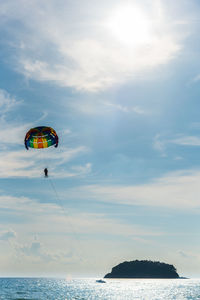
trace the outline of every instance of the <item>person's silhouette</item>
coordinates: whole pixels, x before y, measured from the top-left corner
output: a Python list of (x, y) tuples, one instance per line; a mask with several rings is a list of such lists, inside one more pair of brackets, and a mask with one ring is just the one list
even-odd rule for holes
[(46, 167), (44, 170), (45, 177), (48, 177), (48, 169)]

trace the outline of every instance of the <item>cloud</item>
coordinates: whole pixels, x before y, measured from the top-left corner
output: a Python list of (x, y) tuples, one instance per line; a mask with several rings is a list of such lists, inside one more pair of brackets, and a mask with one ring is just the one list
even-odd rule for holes
[[(153, 148), (161, 153), (161, 156), (166, 157), (167, 155), (167, 147), (170, 145), (174, 144), (180, 146), (186, 146), (186, 147), (190, 146), (199, 147), (200, 145), (200, 137), (196, 136), (188, 136), (180, 135), (180, 134), (173, 137), (166, 137), (162, 136), (159, 134), (158, 134), (154, 137), (153, 144)], [(181, 156), (177, 156), (173, 159), (177, 160), (182, 158)]]
[(118, 104), (107, 102), (105, 102), (105, 104), (108, 108), (110, 107), (111, 109), (115, 109), (125, 113), (132, 113), (130, 112), (135, 113), (141, 115), (148, 113), (145, 110), (138, 106), (130, 106), (132, 107), (121, 105), (122, 104)]
[(196, 213), (199, 213), (200, 206), (199, 201), (199, 191), (200, 171), (189, 171), (171, 173), (154, 181), (151, 183), (139, 185), (97, 185), (81, 186), (78, 188), (68, 190), (68, 195), (72, 198), (81, 198), (92, 199), (98, 201), (121, 204), (125, 205), (150, 206), (161, 208), (168, 208), (180, 211), (186, 210), (190, 210)]
[[(121, 84), (132, 78), (132, 79), (137, 78), (137, 74), (142, 71), (153, 68), (161, 64), (164, 64), (171, 60), (180, 49), (180, 47), (170, 40), (170, 37), (166, 37), (153, 42), (151, 49), (145, 49), (142, 54), (140, 52), (136, 53), (132, 53), (128, 50), (124, 49), (119, 49), (119, 46), (110, 43), (106, 45), (103, 43), (94, 40), (72, 41), (65, 46), (64, 59), (63, 65), (50, 62), (39, 61), (34, 59), (21, 59), (19, 69), (24, 75), (35, 80), (46, 81), (52, 81), (61, 86), (66, 86), (74, 88), (93, 92), (107, 88), (117, 84)], [(66, 61), (68, 57), (71, 57), (77, 65), (76, 69), (69, 68)], [(91, 60), (88, 59), (90, 56)]]
[(35, 241), (28, 245), (20, 245), (16, 246), (16, 250), (17, 250), (19, 256), (23, 256), (30, 257), (36, 262), (37, 261), (41, 261), (49, 263), (49, 262), (58, 260), (58, 258), (61, 258), (57, 255), (48, 253), (46, 249), (42, 245), (39, 241)]
[[(135, 224), (127, 224), (108, 217), (106, 214), (96, 213), (79, 213), (72, 216), (68, 216), (68, 221), (71, 226), (71, 231), (73, 228), (74, 233), (86, 234), (90, 236), (91, 235), (117, 236), (119, 237), (136, 239), (137, 238), (142, 237), (159, 236), (165, 234), (157, 228), (142, 226)], [(64, 219), (61, 220), (64, 222)]]
[(8, 92), (2, 89), (0, 89), (0, 113), (1, 115), (4, 114), (9, 111), (14, 107), (20, 103), (22, 102), (16, 101), (16, 99), (15, 98), (11, 96)]
[(179, 137), (175, 139), (173, 139), (169, 142), (179, 145), (188, 146), (200, 146), (200, 137), (192, 136), (181, 136), (183, 137)]
[[(70, 234), (74, 234), (74, 238), (78, 234), (87, 234), (89, 235), (100, 234), (133, 238), (145, 236), (155, 236), (164, 235), (157, 228), (141, 226), (137, 224), (127, 224), (109, 217), (104, 213), (85, 213), (73, 211), (73, 212), (68, 209), (64, 200), (57, 202), (56, 198), (54, 203), (41, 203), (34, 198), (22, 197), (17, 197), (10, 195), (0, 195), (0, 216), (6, 212), (8, 221), (12, 226), (15, 225), (15, 230), (18, 234), (18, 237), (26, 232), (26, 233), (33, 232), (33, 227), (35, 234), (56, 236), (59, 232), (59, 236)], [(5, 230), (0, 233), (1, 239), (6, 238), (16, 237), (16, 233), (12, 230)], [(29, 247), (29, 250), (38, 251), (40, 247), (39, 243), (34, 243), (33, 247)], [(16, 216), (18, 217), (16, 222)]]
[(67, 251), (62, 251), (58, 249), (53, 251), (48, 251), (46, 247), (42, 243), (37, 240), (26, 244), (17, 244), (17, 242), (14, 246), (15, 254), (17, 260), (23, 260), (23, 264), (25, 265), (28, 263), (45, 264), (56, 263), (56, 265), (60, 263), (64, 264), (67, 263), (72, 263), (72, 261), (77, 260), (76, 256), (73, 252), (68, 249), (65, 250)]
[(160, 134), (157, 134), (154, 139), (153, 141), (153, 145), (154, 149), (160, 152), (163, 157), (167, 156), (166, 155), (166, 147), (167, 141), (163, 139), (162, 139)]
[(85, 165), (81, 166), (72, 166), (72, 170), (74, 170), (78, 176), (79, 173), (80, 175), (88, 173), (90, 173), (92, 169), (92, 164), (90, 163), (86, 163)]
[(196, 75), (194, 78), (193, 77), (189, 83), (194, 82), (195, 83), (200, 81), (200, 74)]
[(0, 233), (0, 240), (5, 241), (7, 241), (11, 239), (16, 238), (16, 232), (12, 230), (6, 230), (8, 231), (4, 231)]
[(28, 127), (29, 129), (30, 124), (24, 124), (20, 125), (14, 122), (13, 122), (9, 124), (5, 121), (1, 121), (3, 122), (0, 122), (1, 128), (3, 128), (4, 129), (0, 131), (0, 136), (1, 142), (3, 146), (18, 145), (23, 145), (25, 134)]
[[(0, 4), (1, 12), (8, 29), (11, 27), (14, 34), (13, 38), (17, 55), (16, 63), (16, 69), (29, 78), (40, 81), (51, 81), (61, 86), (71, 87), (78, 90), (91, 91), (97, 91), (105, 89), (114, 85), (138, 78), (143, 71), (151, 70), (160, 65), (166, 64), (178, 54), (181, 48), (181, 43), (178, 39), (176, 33), (176, 22), (171, 22), (165, 17), (164, 10), (158, 0), (151, 5), (150, 14), (147, 18), (152, 22), (152, 29), (151, 36), (147, 44), (134, 43), (134, 45), (124, 44), (113, 36), (107, 25), (107, 20), (119, 6), (119, 2), (101, 3), (101, 9), (97, 1), (93, 4), (87, 1), (80, 5), (78, 11), (76, 6), (68, 1), (61, 1), (62, 5), (62, 12), (54, 1), (44, 1), (41, 5), (41, 1), (30, 1), (28, 5), (25, 1), (21, 0), (17, 4), (11, 0), (8, 4)], [(138, 0), (134, 5), (142, 10), (146, 10)], [(14, 21), (19, 23), (20, 30), (11, 26)], [(85, 8), (90, 5), (90, 14)], [(15, 8), (16, 14), (12, 14)]]
[(15, 99), (15, 97), (11, 95), (5, 90), (0, 89), (0, 125), (1, 129), (0, 134), (1, 146), (1, 150), (4, 149), (8, 149), (10, 145), (22, 144), (24, 139), (24, 135), (27, 129), (31, 124), (29, 123), (24, 124), (20, 124), (14, 120), (12, 114), (14, 109), (15, 111), (17, 107), (17, 106), (22, 105), (23, 101), (21, 99), (20, 101)]
[(78, 176), (86, 174), (91, 171), (91, 164), (87, 163), (84, 165), (74, 165), (67, 168), (65, 164), (71, 161), (78, 156), (88, 152), (88, 147), (80, 146), (75, 148), (68, 148), (66, 149), (62, 147), (56, 151), (54, 147), (43, 149), (40, 151), (31, 148), (28, 152), (24, 147), (24, 150), (12, 151), (14, 150), (6, 150), (0, 151), (1, 160), (0, 161), (0, 178), (19, 177), (40, 177), (44, 167), (48, 165), (51, 171), (51, 175), (55, 177), (65, 177)]
[(56, 211), (56, 207), (58, 209), (57, 205), (52, 204), (48, 204), (42, 203), (44, 204), (40, 204), (34, 199), (33, 199), (26, 197), (17, 197), (10, 195), (0, 195), (0, 209), (8, 212), (12, 215), (16, 214), (19, 215), (19, 213), (22, 217), (24, 213), (25, 215), (34, 211), (36, 215), (40, 214), (45, 213), (45, 211), (51, 212)]
[(198, 259), (198, 256), (193, 254), (194, 253), (188, 253), (184, 251), (181, 251), (181, 249), (178, 253), (181, 257), (182, 258), (191, 260), (192, 259)]
[(120, 112), (126, 114), (130, 114), (145, 115), (143, 116), (148, 115), (152, 113), (151, 111), (146, 109), (141, 106), (137, 105), (126, 105), (109, 101), (110, 100), (103, 100), (101, 95), (100, 99), (99, 96), (98, 96), (94, 98), (94, 94), (92, 97), (82, 100), (84, 99), (77, 99), (76, 101), (72, 101), (68, 104), (67, 104), (71, 109), (75, 111), (79, 111), (83, 114), (96, 115), (104, 115), (109, 114), (115, 112)]
[[(152, 237), (163, 236), (164, 233), (156, 227), (150, 226), (143, 226), (136, 224), (128, 224), (110, 217), (104, 213), (87, 213), (71, 211), (64, 201), (59, 204), (55, 199), (55, 203), (41, 203), (34, 198), (22, 197), (15, 197), (11, 195), (0, 195), (0, 218), (5, 217), (10, 226), (15, 226), (15, 232), (11, 230), (5, 230), (0, 233), (0, 240), (10, 240), (9, 249), (7, 249), (7, 255), (11, 255), (14, 261), (22, 262), (23, 268), (30, 263), (56, 263), (58, 268), (59, 264), (67, 263), (71, 264), (85, 258), (91, 263), (92, 258), (88, 259), (88, 253), (91, 251), (92, 247), (96, 248), (94, 241), (101, 244), (101, 247), (108, 247), (108, 238), (115, 238), (118, 242), (121, 238), (128, 241), (132, 240), (138, 243), (144, 243)], [(1, 248), (1, 253), (6, 250)]]

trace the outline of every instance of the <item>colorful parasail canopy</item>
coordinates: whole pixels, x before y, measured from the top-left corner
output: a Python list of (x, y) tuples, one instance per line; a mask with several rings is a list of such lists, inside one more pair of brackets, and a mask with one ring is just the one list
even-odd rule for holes
[(46, 148), (55, 145), (56, 148), (58, 145), (58, 137), (55, 130), (50, 127), (43, 126), (39, 126), (31, 129), (27, 132), (24, 140), (25, 146), (28, 151), (29, 147), (37, 149)]

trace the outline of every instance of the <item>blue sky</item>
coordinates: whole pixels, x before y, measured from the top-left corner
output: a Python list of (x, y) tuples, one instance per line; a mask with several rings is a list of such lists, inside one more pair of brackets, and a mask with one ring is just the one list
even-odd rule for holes
[[(114, 1), (71, 1), (58, 0), (39, 1), (10, 0), (0, 4), (0, 138), (1, 142), (0, 157), (0, 276), (103, 276), (115, 265), (125, 260), (144, 259), (158, 260), (174, 264), (180, 275), (199, 277), (200, 241), (199, 237), (200, 217), (199, 195), (200, 191), (200, 101), (199, 20), (200, 6), (197, 0), (166, 1), (162, 0)], [(23, 142), (25, 134), (30, 128), (45, 125), (53, 127), (59, 135), (59, 147), (42, 150), (25, 150)], [(43, 169), (48, 166), (50, 179), (43, 178)]]

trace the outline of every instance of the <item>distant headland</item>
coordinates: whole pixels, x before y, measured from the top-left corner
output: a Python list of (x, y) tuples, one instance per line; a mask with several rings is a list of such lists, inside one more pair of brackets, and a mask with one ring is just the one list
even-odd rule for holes
[(106, 274), (103, 278), (180, 278), (177, 272), (176, 273), (176, 268), (172, 265), (157, 261), (143, 260), (135, 260), (133, 261), (126, 261), (117, 265), (117, 266), (113, 267), (111, 273)]

